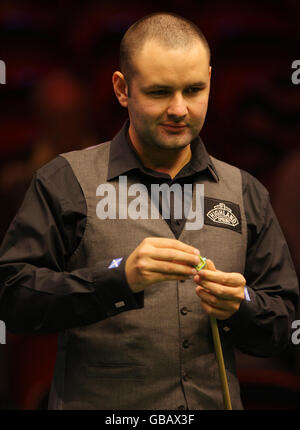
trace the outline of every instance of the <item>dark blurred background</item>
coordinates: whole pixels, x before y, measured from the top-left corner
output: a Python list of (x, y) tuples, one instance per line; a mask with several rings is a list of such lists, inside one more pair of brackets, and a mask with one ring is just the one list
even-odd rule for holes
[[(252, 173), (269, 189), (272, 203), (288, 242), (298, 275), (300, 271), (299, 218), (300, 202), (300, 86), (292, 83), (292, 62), (300, 58), (300, 5), (298, 0), (282, 1), (253, 0), (240, 2), (223, 0), (197, 1), (108, 1), (35, 1), (0, 0), (0, 59), (6, 62), (6, 85), (0, 85), (0, 241), (21, 203), (34, 171), (61, 152), (82, 148), (111, 139), (126, 119), (126, 111), (119, 106), (112, 89), (111, 76), (118, 67), (118, 53), (120, 40), (126, 30), (134, 21), (151, 12), (166, 11), (176, 12), (197, 23), (208, 39), (212, 52), (212, 85), (209, 109), (202, 136), (211, 154)], [(46, 409), (56, 350), (56, 335), (29, 336), (7, 333), (7, 344), (0, 346), (0, 409)], [(237, 365), (245, 409), (300, 409), (300, 345), (291, 344), (285, 352), (274, 358), (256, 358), (237, 352)]]

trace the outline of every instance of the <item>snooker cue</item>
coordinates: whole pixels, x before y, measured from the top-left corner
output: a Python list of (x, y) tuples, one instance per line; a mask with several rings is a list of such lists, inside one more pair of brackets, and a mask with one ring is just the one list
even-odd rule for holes
[(224, 404), (225, 410), (232, 410), (232, 408), (229, 390), (226, 372), (225, 368), (222, 348), (219, 334), (217, 322), (215, 317), (209, 316), (210, 321), (211, 329), (213, 337), (214, 346), (217, 360), (219, 373)]
[[(218, 367), (221, 384), (221, 387), (223, 398), (225, 410), (232, 410), (232, 408), (229, 390), (226, 372), (223, 355), (222, 347), (216, 318), (209, 315), (210, 324), (212, 333), (215, 352), (217, 360)], [(197, 271), (201, 271), (206, 265), (206, 258), (199, 256), (201, 262), (195, 267)]]

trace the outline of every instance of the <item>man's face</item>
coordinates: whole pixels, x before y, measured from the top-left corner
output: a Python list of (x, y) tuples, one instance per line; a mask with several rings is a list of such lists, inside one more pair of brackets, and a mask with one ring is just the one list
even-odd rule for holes
[(190, 144), (193, 139), (197, 137), (203, 126), (207, 110), (210, 86), (210, 71), (208, 54), (202, 43), (197, 41), (189, 48), (170, 50), (165, 48), (154, 41), (148, 41), (135, 57), (134, 62), (136, 73), (131, 80), (130, 89), (130, 96), (128, 100), (128, 109), (130, 121), (130, 136), (141, 145), (149, 145), (165, 149), (180, 149)]

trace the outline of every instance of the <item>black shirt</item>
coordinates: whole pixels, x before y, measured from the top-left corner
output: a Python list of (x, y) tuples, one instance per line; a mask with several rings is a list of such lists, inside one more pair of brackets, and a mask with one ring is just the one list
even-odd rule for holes
[[(5, 320), (8, 330), (13, 332), (38, 334), (58, 331), (93, 323), (124, 311), (143, 306), (143, 293), (133, 294), (126, 280), (125, 267), (126, 256), (115, 270), (108, 269), (110, 262), (101, 260), (92, 268), (79, 268), (69, 273), (66, 268), (69, 259), (81, 241), (85, 230), (87, 209), (85, 199), (77, 179), (65, 158), (59, 156), (37, 171), (27, 192), (23, 204), (11, 224), (0, 248), (0, 319)], [(245, 272), (244, 272), (251, 301), (243, 300), (239, 310), (231, 318), (218, 322), (224, 336), (230, 338), (234, 345), (245, 352), (261, 356), (273, 355), (287, 346), (298, 297), (298, 284), (288, 248), (270, 203), (269, 194), (263, 185), (247, 172), (241, 170), (245, 213), (247, 222), (247, 252)], [(194, 176), (198, 178), (209, 176), (215, 181), (219, 180), (217, 171), (199, 136), (191, 145), (192, 158), (173, 179), (168, 175), (144, 167), (128, 138), (128, 121), (111, 142), (107, 181), (124, 174), (138, 173), (142, 183), (149, 187), (153, 183), (190, 183)], [(171, 212), (171, 218), (166, 220), (177, 239), (184, 226), (185, 220), (174, 219)], [(120, 302), (126, 303), (122, 308), (115, 305)]]

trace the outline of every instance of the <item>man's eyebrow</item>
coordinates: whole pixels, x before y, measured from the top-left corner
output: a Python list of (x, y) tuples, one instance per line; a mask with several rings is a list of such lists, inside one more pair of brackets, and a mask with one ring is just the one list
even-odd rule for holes
[[(143, 87), (143, 89), (147, 91), (147, 90), (164, 89), (172, 89), (173, 87), (169, 85), (159, 84), (154, 84), (147, 86)], [(185, 88), (194, 87), (194, 86), (203, 87), (207, 85), (206, 82), (200, 81), (197, 82), (189, 84), (186, 85)]]

